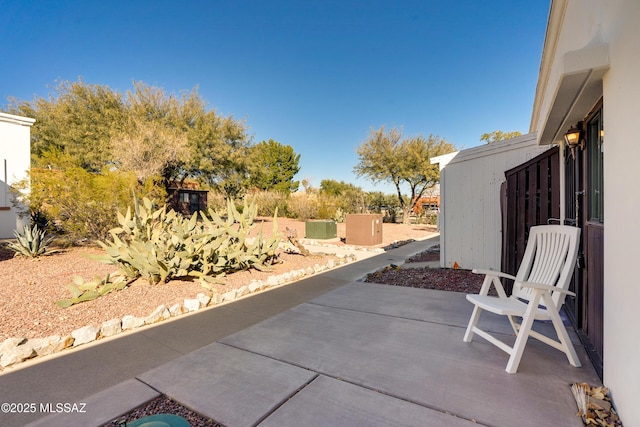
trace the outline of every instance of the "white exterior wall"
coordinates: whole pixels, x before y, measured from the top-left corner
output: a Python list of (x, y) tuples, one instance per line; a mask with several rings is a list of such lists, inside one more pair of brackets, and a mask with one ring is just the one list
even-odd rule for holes
[(640, 300), (640, 280), (630, 273), (640, 260), (640, 222), (640, 195), (637, 184), (640, 180), (640, 143), (636, 134), (628, 130), (637, 126), (640, 110), (640, 1), (628, 0), (622, 5), (615, 1), (617, 7), (611, 7), (605, 35), (610, 39), (610, 54), (611, 68), (603, 80), (604, 103), (603, 111), (605, 135), (604, 173), (605, 209), (604, 253), (604, 382), (611, 390), (625, 426), (629, 427), (640, 426), (640, 333), (638, 313), (638, 304)]
[[(560, 83), (567, 70), (567, 53), (597, 45), (606, 46), (606, 54), (599, 59), (584, 58), (588, 70), (590, 59), (601, 64), (605, 58), (609, 64), (600, 77), (604, 124), (604, 196), (605, 208), (604, 249), (604, 327), (603, 382), (610, 390), (619, 414), (626, 427), (640, 426), (640, 329), (637, 315), (640, 298), (640, 281), (634, 272), (640, 258), (640, 192), (637, 187), (640, 180), (640, 145), (636, 130), (640, 112), (640, 0), (553, 0), (531, 127), (541, 133), (548, 124), (549, 111), (562, 93)], [(577, 104), (569, 120), (588, 115), (588, 106)]]
[(14, 238), (14, 230), (21, 230), (25, 223), (19, 216), (12, 204), (12, 197), (9, 190), (11, 185), (28, 177), (28, 171), (30, 167), (30, 127), (36, 121), (29, 118), (0, 113), (0, 238)]
[(433, 158), (432, 163), (440, 163), (441, 200), (439, 224), (441, 234), (440, 245), (441, 256), (440, 261), (441, 266), (451, 268), (455, 262), (463, 269), (488, 268), (501, 270), (502, 218), (500, 203), (500, 188), (505, 179), (504, 172), (536, 156), (549, 148), (537, 145), (536, 134), (529, 134), (520, 137), (472, 148), (450, 155), (446, 155)]

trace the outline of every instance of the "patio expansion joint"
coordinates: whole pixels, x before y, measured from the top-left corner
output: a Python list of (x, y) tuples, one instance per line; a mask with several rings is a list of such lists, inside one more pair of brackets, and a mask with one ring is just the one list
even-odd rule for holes
[[(134, 379), (139, 382), (143, 384), (156, 392), (162, 395), (165, 395), (165, 393), (155, 387), (137, 376), (135, 376)], [(136, 408), (131, 408), (134, 409)]]
[(453, 327), (462, 329), (466, 329), (466, 325), (462, 326), (454, 324), (431, 321), (423, 319), (412, 317), (401, 316), (364, 310), (333, 306), (334, 305), (323, 304), (311, 301), (308, 301), (306, 304), (314, 305), (349, 312), (366, 314), (375, 316), (379, 317), (390, 318), (413, 321), (424, 323), (428, 323), (438, 325)]
[[(309, 301), (304, 304), (313, 305), (349, 312), (366, 314), (381, 317), (412, 321), (423, 323), (449, 327), (466, 330), (467, 325), (461, 325), (457, 324), (440, 322), (411, 317), (394, 315), (385, 313), (341, 307)], [(491, 330), (490, 333), (495, 336), (515, 339), (515, 334), (512, 332), (506, 332), (495, 330)], [(536, 320), (535, 324), (552, 323), (549, 321), (542, 321)], [(473, 336), (479, 338), (484, 342), (488, 343), (488, 341), (478, 335)], [(581, 341), (578, 343), (574, 343), (574, 345), (584, 347)]]
[(253, 427), (257, 427), (265, 420), (291, 399), (310, 384), (317, 378), (321, 375), (317, 373), (297, 389), (284, 398), (283, 398), (281, 402), (272, 408), (253, 424)]
[(318, 372), (308, 368), (302, 365), (294, 363), (267, 355), (238, 346), (230, 345), (232, 344), (216, 341), (216, 344), (222, 345), (231, 348), (245, 352), (251, 354), (262, 357), (282, 363), (292, 366), (319, 374)]
[[(277, 405), (260, 419), (253, 427), (257, 426), (270, 416), (279, 408), (310, 384), (321, 375), (334, 380), (343, 382), (363, 389), (399, 400), (453, 417), (469, 421), (480, 426), (487, 426), (484, 424), (480, 424), (477, 420), (468, 418), (454, 413), (443, 408), (431, 405), (387, 392), (367, 385), (323, 372), (319, 372), (299, 364), (294, 363), (267, 355), (241, 347), (232, 345), (226, 343), (216, 342), (219, 344), (238, 350), (290, 365), (309, 371), (316, 373), (312, 378), (284, 399), (281, 403)], [(389, 318), (394, 316), (385, 316)], [(356, 310), (349, 310), (354, 311), (359, 312)]]

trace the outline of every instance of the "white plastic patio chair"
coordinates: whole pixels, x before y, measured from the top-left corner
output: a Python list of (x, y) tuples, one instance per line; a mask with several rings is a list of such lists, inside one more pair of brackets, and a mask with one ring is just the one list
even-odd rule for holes
[[(559, 313), (567, 295), (576, 295), (568, 290), (577, 257), (580, 229), (572, 226), (556, 225), (544, 225), (531, 227), (527, 245), (522, 262), (516, 276), (490, 270), (473, 269), (474, 273), (485, 274), (485, 278), (479, 294), (467, 294), (466, 299), (475, 305), (463, 341), (471, 343), (474, 333), (484, 338), (510, 355), (505, 371), (512, 374), (517, 371), (528, 337), (531, 336), (565, 353), (571, 365), (577, 367), (581, 365)], [(478, 328), (477, 324), (483, 309), (499, 315), (507, 315), (517, 338), (512, 348), (487, 332)], [(559, 342), (532, 330), (533, 320), (552, 320)], [(512, 296), (507, 297), (499, 278), (506, 278), (514, 280)], [(492, 283), (495, 287), (499, 297), (487, 295)], [(517, 324), (513, 317), (522, 317), (522, 324)]]

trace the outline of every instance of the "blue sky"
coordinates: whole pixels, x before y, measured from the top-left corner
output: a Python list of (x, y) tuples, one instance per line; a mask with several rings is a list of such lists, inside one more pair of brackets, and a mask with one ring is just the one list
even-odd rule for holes
[(105, 85), (124, 93), (136, 79), (173, 93), (198, 87), (199, 93), (217, 113), (244, 120), (255, 143), (270, 138), (294, 148), (301, 156), (301, 170), (296, 179), (309, 179), (316, 188), (322, 179), (345, 180), (366, 189), (392, 192), (393, 186), (373, 184), (352, 174), (358, 159), (355, 150), (374, 128), (400, 126), (406, 136), (435, 134), (463, 149), (479, 145), (481, 134), (495, 130), (528, 132), (550, 0), (366, 1), (244, 0), (176, 1), (56, 1), (0, 0), (0, 110), (11, 96), (30, 101), (35, 95), (46, 96), (56, 81), (82, 79), (88, 83)]

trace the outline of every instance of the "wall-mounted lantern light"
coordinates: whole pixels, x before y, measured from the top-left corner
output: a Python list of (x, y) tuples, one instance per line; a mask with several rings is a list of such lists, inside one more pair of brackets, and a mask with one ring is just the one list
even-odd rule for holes
[(582, 132), (579, 128), (572, 126), (564, 136), (564, 139), (567, 145), (571, 150), (572, 158), (576, 159), (575, 158), (575, 152), (578, 147), (582, 149), (584, 148), (584, 141), (585, 140), (581, 139)]

